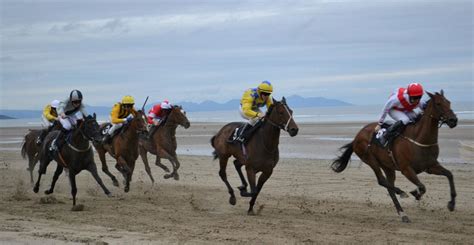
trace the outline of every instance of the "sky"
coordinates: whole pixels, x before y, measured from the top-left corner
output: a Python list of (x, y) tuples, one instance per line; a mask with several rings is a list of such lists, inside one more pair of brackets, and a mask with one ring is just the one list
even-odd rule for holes
[(473, 1), (451, 0), (442, 1), (392, 0), (321, 0), (291, 1), (265, 0), (259, 1), (207, 0), (128, 1), (120, 0), (27, 0), (0, 0), (0, 109), (40, 109), (52, 99), (65, 99), (73, 88), (83, 92), (86, 105), (111, 106), (125, 95), (132, 95), (140, 105), (148, 95), (153, 102), (168, 99), (172, 102), (184, 101), (199, 102), (210, 100), (221, 102), (240, 98), (245, 89), (257, 86), (263, 79), (273, 83), (276, 99), (296, 94), (306, 97), (324, 97), (361, 105), (372, 104), (383, 105), (391, 92), (412, 82), (419, 82), (429, 91), (444, 91), (450, 101), (473, 101), (474, 90), (473, 29)]

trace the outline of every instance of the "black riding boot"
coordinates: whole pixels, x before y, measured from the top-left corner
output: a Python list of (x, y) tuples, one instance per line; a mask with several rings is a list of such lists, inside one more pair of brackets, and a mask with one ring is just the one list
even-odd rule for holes
[(383, 142), (385, 146), (392, 143), (395, 138), (402, 133), (405, 127), (405, 126), (402, 121), (397, 121), (397, 122), (391, 125), (387, 130), (383, 138), (385, 142)]
[(65, 139), (69, 131), (63, 128), (61, 128), (60, 132), (53, 141), (50, 147), (50, 151), (55, 152), (53, 151), (58, 151), (64, 144), (66, 140), (67, 139)]
[(106, 133), (103, 138), (102, 140), (102, 144), (108, 144), (111, 138), (111, 135), (108, 133)]
[(152, 125), (148, 135), (147, 139), (153, 139), (153, 136), (156, 131), (158, 128), (158, 126), (154, 125)]
[(41, 132), (36, 141), (36, 145), (39, 146), (41, 145), (44, 139), (51, 129), (52, 127), (47, 128), (49, 129), (45, 129), (41, 130)]
[(237, 139), (239, 141), (243, 143), (244, 144), (246, 144), (250, 139), (253, 135), (254, 132), (259, 128), (262, 123), (262, 121), (258, 121), (254, 126), (247, 124), (247, 127), (242, 131), (240, 135)]

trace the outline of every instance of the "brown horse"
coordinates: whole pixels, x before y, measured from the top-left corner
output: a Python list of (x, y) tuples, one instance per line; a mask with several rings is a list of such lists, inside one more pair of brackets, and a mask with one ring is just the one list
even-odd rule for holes
[[(278, 147), (281, 129), (287, 131), (291, 137), (297, 135), (298, 131), (298, 127), (294, 121), (292, 115), (292, 111), (288, 106), (284, 97), (281, 102), (274, 100), (267, 112), (260, 127), (255, 131), (253, 136), (248, 142), (246, 146), (243, 146), (239, 143), (231, 144), (227, 142), (237, 127), (242, 127), (245, 123), (236, 122), (230, 123), (224, 126), (211, 140), (211, 144), (215, 150), (213, 153), (215, 159), (219, 158), (220, 168), (219, 175), (226, 185), (230, 195), (229, 202), (232, 206), (236, 204), (236, 199), (232, 188), (227, 179), (226, 170), (228, 160), (232, 155), (235, 159), (234, 164), (243, 185), (239, 187), (241, 197), (252, 197), (249, 204), (248, 215), (254, 215), (253, 209), (256, 199), (264, 184), (270, 177), (279, 159), (279, 152)], [(248, 181), (250, 185), (251, 192), (247, 193), (247, 183), (241, 169), (244, 164), (246, 169)], [(262, 172), (258, 180), (256, 184), (256, 173)], [(247, 152), (244, 155), (243, 151)]]
[(30, 182), (32, 183), (34, 182), (33, 177), (33, 171), (35, 167), (37, 162), (39, 161), (39, 157), (38, 154), (41, 148), (41, 146), (36, 145), (36, 141), (38, 137), (41, 133), (41, 130), (34, 130), (30, 129), (28, 133), (24, 136), (24, 141), (21, 150), (21, 154), (23, 158), (24, 159), (28, 158), (28, 167), (27, 169), (30, 173)]
[(89, 141), (101, 141), (101, 136), (99, 130), (99, 126), (96, 120), (95, 113), (94, 116), (88, 116), (83, 120), (78, 120), (78, 126), (72, 130), (69, 136), (66, 140), (66, 144), (58, 150), (59, 152), (52, 157), (49, 151), (49, 148), (59, 132), (60, 131), (52, 131), (46, 136), (39, 155), (40, 163), (38, 179), (33, 190), (36, 194), (39, 190), (40, 182), (42, 174), (45, 174), (47, 167), (52, 160), (57, 161), (57, 167), (53, 177), (50, 189), (45, 191), (45, 194), (49, 194), (53, 193), (56, 182), (65, 167), (68, 169), (68, 175), (71, 187), (71, 193), (73, 197), (73, 209), (76, 205), (76, 199), (77, 189), (75, 176), (83, 170), (88, 170), (97, 182), (102, 188), (106, 195), (110, 196), (110, 191), (106, 188), (98, 174), (95, 162), (94, 163), (93, 151)]
[[(122, 173), (125, 183), (124, 191), (128, 192), (130, 188), (130, 183), (134, 169), (136, 160), (138, 157), (138, 147), (137, 149), (139, 135), (147, 133), (146, 126), (146, 118), (142, 110), (139, 110), (137, 114), (130, 123), (125, 125), (121, 128), (121, 132), (114, 136), (110, 144), (102, 144), (102, 142), (97, 142), (93, 144), (96, 149), (102, 164), (102, 171), (108, 175), (112, 180), (115, 186), (119, 186), (117, 179), (113, 174), (109, 172), (105, 157), (107, 152), (116, 159), (116, 163), (115, 167)], [(107, 124), (102, 124), (101, 126), (102, 130)]]
[[(410, 181), (418, 187), (411, 193), (418, 201), (426, 191), (425, 187), (418, 178), (417, 174), (424, 172), (431, 174), (447, 176), (450, 186), (451, 200), (448, 204), (448, 210), (453, 211), (455, 207), (455, 200), (456, 194), (453, 177), (450, 171), (441, 166), (437, 159), (439, 154), (438, 137), (438, 129), (442, 124), (446, 123), (450, 128), (454, 128), (457, 124), (457, 118), (450, 106), (450, 102), (445, 98), (442, 89), (441, 92), (433, 94), (429, 93), (430, 99), (427, 103), (426, 109), (418, 122), (412, 125), (408, 125), (403, 134), (394, 140), (392, 145), (387, 149), (372, 144), (373, 135), (376, 123), (372, 123), (365, 126), (357, 135), (352, 142), (342, 147), (345, 151), (332, 164), (332, 169), (336, 172), (342, 172), (346, 167), (353, 152), (364, 162), (370, 166), (375, 173), (379, 184), (387, 189), (399, 215), (403, 222), (410, 222), (409, 218), (404, 212), (395, 194), (405, 197), (409, 196), (394, 185), (395, 179), (395, 171), (398, 170)], [(381, 173), (383, 169), (385, 176)]]
[(178, 124), (182, 126), (186, 129), (190, 127), (190, 123), (186, 116), (186, 113), (181, 106), (173, 106), (172, 110), (163, 123), (154, 133), (152, 137), (152, 141), (141, 138), (139, 140), (139, 153), (145, 165), (145, 169), (151, 180), (154, 184), (154, 179), (151, 173), (147, 157), (147, 151), (156, 156), (155, 165), (159, 166), (165, 171), (169, 173), (169, 169), (161, 163), (160, 158), (168, 159), (171, 163), (173, 168), (173, 173), (163, 175), (165, 179), (172, 177), (176, 180), (180, 180), (177, 171), (180, 166), (176, 153), (177, 146), (176, 137), (175, 137)]

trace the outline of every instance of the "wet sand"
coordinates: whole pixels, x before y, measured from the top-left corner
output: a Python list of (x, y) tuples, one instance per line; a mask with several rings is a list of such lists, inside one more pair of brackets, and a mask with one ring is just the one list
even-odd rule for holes
[[(412, 197), (399, 200), (413, 223), (406, 224), (401, 222), (385, 189), (379, 186), (372, 171), (355, 158), (343, 173), (337, 174), (329, 169), (330, 161), (337, 153), (337, 148), (350, 141), (362, 125), (358, 123), (316, 124), (301, 124), (299, 136), (292, 138), (283, 132), (280, 146), (282, 157), (269, 181), (265, 185), (256, 203), (257, 216), (246, 215), (249, 199), (237, 196), (237, 205), (231, 206), (228, 202), (228, 193), (218, 174), (218, 162), (212, 160), (209, 139), (223, 124), (193, 123), (190, 129), (178, 129), (179, 156), (181, 164), (179, 181), (162, 179), (164, 172), (156, 166), (151, 166), (156, 182), (153, 186), (144, 170), (142, 161), (138, 158), (130, 192), (125, 194), (122, 187), (114, 187), (108, 177), (100, 172), (102, 178), (114, 195), (110, 198), (105, 196), (88, 172), (78, 174), (78, 203), (86, 206), (83, 212), (71, 212), (70, 186), (64, 175), (60, 177), (55, 192), (50, 199), (45, 199), (44, 190), (48, 188), (54, 169), (53, 163), (43, 178), (39, 194), (33, 194), (26, 161), (20, 157), (21, 138), (27, 132), (27, 128), (0, 128), (0, 221), (0, 243), (39, 244), (88, 243), (96, 244), (165, 243), (218, 244), (229, 243), (276, 244), (312, 243), (471, 243), (474, 239), (474, 192), (471, 187), (474, 174), (473, 122), (462, 122), (456, 129), (441, 128), (440, 134), (441, 160), (447, 159), (445, 165), (454, 175), (458, 195), (456, 210), (450, 213), (445, 206), (449, 200), (449, 186), (446, 177), (419, 174), (420, 179), (427, 186), (427, 192), (421, 201), (417, 201)], [(398, 172), (397, 185), (406, 192), (416, 188)], [(227, 173), (234, 189), (240, 182), (233, 166), (229, 165)], [(113, 174), (121, 179), (110, 156), (109, 165)], [(171, 165), (164, 159), (163, 164)], [(153, 162), (155, 157), (148, 155)]]

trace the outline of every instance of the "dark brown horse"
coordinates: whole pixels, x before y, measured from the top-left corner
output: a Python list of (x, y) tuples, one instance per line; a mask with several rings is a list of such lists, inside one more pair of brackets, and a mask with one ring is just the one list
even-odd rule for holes
[[(102, 144), (102, 142), (97, 142), (93, 144), (96, 149), (102, 164), (102, 171), (108, 175), (112, 180), (115, 186), (119, 186), (117, 179), (113, 174), (109, 172), (106, 160), (106, 154), (107, 152), (116, 159), (116, 169), (120, 171), (124, 177), (125, 183), (124, 191), (128, 192), (130, 188), (130, 183), (135, 166), (136, 159), (138, 158), (138, 141), (139, 135), (145, 134), (147, 132), (146, 127), (146, 118), (142, 110), (139, 110), (138, 113), (129, 124), (124, 125), (120, 130), (122, 130), (115, 136), (114, 136), (110, 144)], [(104, 124), (100, 127), (103, 129), (107, 124)]]
[[(445, 123), (452, 129), (457, 125), (457, 118), (450, 106), (450, 102), (445, 98), (442, 89), (441, 92), (433, 94), (427, 93), (430, 97), (423, 115), (417, 123), (407, 126), (403, 134), (396, 138), (389, 149), (384, 149), (372, 143), (376, 123), (372, 123), (364, 127), (357, 135), (352, 142), (340, 148), (345, 150), (342, 155), (333, 162), (331, 167), (336, 172), (342, 172), (346, 167), (353, 152), (364, 162), (370, 166), (375, 173), (379, 184), (387, 189), (399, 215), (403, 222), (410, 222), (409, 218), (404, 212), (395, 194), (405, 197), (408, 195), (394, 185), (395, 179), (395, 171), (399, 171), (410, 181), (418, 187), (411, 193), (418, 201), (426, 191), (425, 187), (418, 178), (417, 174), (424, 172), (431, 174), (446, 176), (449, 180), (451, 196), (451, 200), (448, 204), (448, 210), (453, 211), (455, 207), (455, 200), (456, 194), (453, 177), (450, 171), (441, 166), (437, 159), (439, 154), (438, 137), (438, 130), (441, 125)], [(385, 172), (385, 176), (381, 173)]]
[(23, 158), (24, 159), (28, 158), (28, 166), (27, 170), (30, 172), (30, 182), (32, 183), (34, 182), (33, 177), (33, 172), (37, 162), (39, 161), (39, 152), (41, 148), (41, 146), (36, 145), (36, 141), (38, 137), (41, 133), (41, 130), (34, 130), (30, 129), (28, 133), (24, 136), (24, 141), (21, 150), (21, 154)]
[(57, 167), (53, 177), (50, 189), (45, 191), (45, 194), (49, 194), (53, 193), (56, 182), (59, 176), (63, 171), (64, 168), (68, 169), (68, 175), (71, 187), (71, 191), (73, 198), (73, 207), (76, 206), (76, 199), (77, 189), (75, 176), (83, 170), (88, 170), (102, 188), (106, 195), (110, 196), (110, 191), (106, 188), (98, 174), (95, 162), (94, 161), (93, 152), (90, 141), (100, 141), (102, 138), (99, 131), (99, 127), (94, 113), (94, 116), (88, 116), (83, 120), (78, 120), (78, 126), (72, 130), (63, 147), (59, 149), (59, 153), (52, 157), (49, 151), (49, 148), (52, 142), (60, 131), (52, 131), (46, 136), (39, 155), (40, 163), (38, 179), (33, 189), (36, 194), (39, 190), (40, 182), (42, 174), (45, 174), (47, 167), (52, 160), (57, 161)]
[(151, 180), (154, 184), (154, 179), (151, 173), (147, 157), (147, 151), (156, 156), (155, 165), (161, 167), (164, 171), (168, 173), (170, 172), (167, 166), (163, 165), (160, 160), (162, 158), (168, 159), (171, 163), (173, 168), (173, 173), (163, 175), (165, 179), (172, 177), (176, 180), (180, 180), (177, 171), (180, 166), (176, 153), (177, 146), (176, 137), (175, 138), (177, 126), (180, 125), (187, 129), (190, 127), (190, 123), (186, 116), (186, 113), (181, 106), (173, 106), (171, 111), (163, 123), (154, 133), (152, 137), (152, 141), (142, 138), (139, 141), (139, 153), (145, 165), (145, 169)]
[[(229, 138), (234, 132), (237, 127), (242, 127), (245, 123), (236, 122), (230, 123), (224, 126), (211, 140), (211, 144), (215, 150), (213, 153), (215, 159), (219, 158), (220, 168), (219, 175), (226, 185), (230, 195), (229, 202), (232, 206), (236, 204), (236, 199), (232, 188), (227, 179), (226, 170), (228, 160), (232, 155), (235, 159), (234, 164), (243, 185), (239, 187), (241, 197), (252, 197), (249, 204), (248, 215), (254, 215), (253, 209), (256, 199), (264, 184), (271, 176), (274, 168), (279, 160), (279, 152), (278, 148), (280, 135), (280, 130), (285, 130), (292, 137), (298, 134), (298, 127), (294, 121), (292, 115), (292, 111), (288, 106), (284, 97), (281, 101), (273, 100), (273, 105), (269, 108), (263, 120), (263, 124), (256, 130), (253, 136), (244, 148), (240, 143), (231, 144), (227, 142)], [(241, 169), (243, 165), (246, 169), (248, 181), (250, 185), (251, 192), (247, 193), (247, 183)], [(256, 173), (262, 172), (258, 179), (258, 183), (256, 183)], [(242, 153), (245, 149), (246, 154)]]

